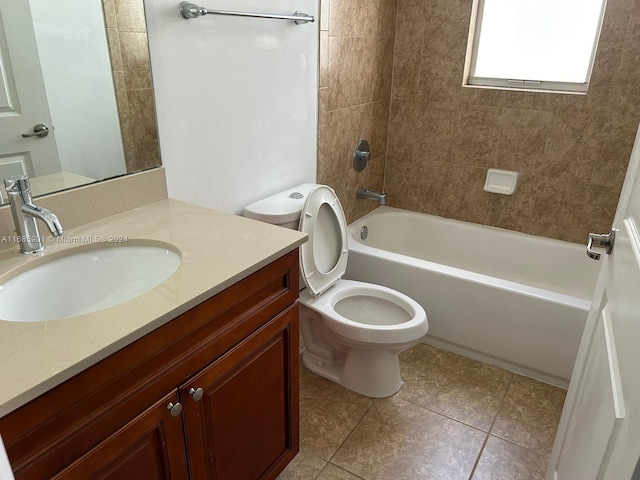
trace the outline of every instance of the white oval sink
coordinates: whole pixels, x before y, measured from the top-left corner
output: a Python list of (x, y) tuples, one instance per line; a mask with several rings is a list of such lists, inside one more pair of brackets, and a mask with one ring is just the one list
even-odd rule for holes
[(87, 245), (41, 257), (29, 264), (18, 274), (8, 274), (0, 279), (0, 319), (15, 322), (34, 322), (61, 319), (99, 311), (125, 302), (143, 294), (159, 285), (176, 271), (181, 261), (180, 253), (174, 246), (160, 242), (133, 241), (126, 244), (118, 245), (112, 243)]

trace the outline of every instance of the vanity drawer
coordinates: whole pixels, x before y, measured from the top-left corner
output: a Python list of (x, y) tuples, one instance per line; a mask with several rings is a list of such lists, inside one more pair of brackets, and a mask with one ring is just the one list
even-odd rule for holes
[(50, 478), (146, 409), (169, 391), (177, 387), (296, 302), (298, 297), (298, 251), (295, 250), (173, 320), (1, 419), (0, 428), (17, 480)]

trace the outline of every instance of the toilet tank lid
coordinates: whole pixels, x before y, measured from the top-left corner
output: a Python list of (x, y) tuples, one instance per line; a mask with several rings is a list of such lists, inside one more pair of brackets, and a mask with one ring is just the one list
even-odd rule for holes
[(308, 195), (318, 184), (313, 183), (301, 184), (252, 203), (244, 208), (244, 216), (250, 218), (277, 225), (284, 224), (299, 220), (300, 214)]

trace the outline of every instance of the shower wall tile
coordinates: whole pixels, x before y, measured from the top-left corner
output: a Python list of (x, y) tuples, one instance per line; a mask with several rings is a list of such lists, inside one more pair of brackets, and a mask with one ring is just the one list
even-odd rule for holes
[(160, 154), (157, 142), (157, 131), (147, 39), (143, 0), (103, 0), (111, 62), (127, 172), (133, 172), (160, 165)]
[[(606, 231), (610, 228), (640, 118), (640, 2), (632, 0), (609, 0), (588, 95), (576, 95), (482, 89), (462, 86), (464, 64), (472, 0), (398, 0), (392, 93), (389, 117), (385, 187), (390, 205), (583, 244), (589, 231)], [(523, 172), (519, 189), (512, 197), (483, 192), (486, 169), (493, 167)]]
[(347, 37), (332, 36), (329, 31), (329, 74), (328, 85), (330, 89), (329, 109), (337, 109), (390, 97), (393, 62), (393, 38)]
[[(375, 202), (355, 198), (355, 190), (360, 187), (379, 191), (383, 188), (386, 163), (396, 21), (397, 0), (366, 0), (355, 2), (347, 0), (321, 0), (320, 75), (318, 151), (318, 181), (334, 188), (340, 199), (349, 223), (377, 207)], [(352, 162), (353, 152), (358, 142), (363, 139), (368, 140), (372, 152), (369, 166), (362, 172), (355, 172)]]
[(127, 32), (121, 31), (119, 35), (121, 46), (122, 61), (124, 66), (125, 76), (128, 90), (135, 90), (146, 89), (151, 90), (152, 84), (150, 62), (148, 53), (147, 36), (145, 32)]

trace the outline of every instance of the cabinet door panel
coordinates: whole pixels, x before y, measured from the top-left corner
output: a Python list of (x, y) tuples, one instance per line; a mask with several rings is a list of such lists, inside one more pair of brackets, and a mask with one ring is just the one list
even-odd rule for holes
[(173, 417), (167, 408), (168, 403), (178, 403), (178, 392), (172, 392), (84, 455), (70, 466), (52, 478), (57, 480), (88, 479), (96, 479), (123, 480), (127, 479), (164, 480), (184, 480), (188, 479), (183, 438), (182, 422), (180, 416)]
[[(284, 312), (208, 367), (181, 388), (181, 396), (184, 400), (185, 426), (192, 478), (204, 478), (220, 480), (255, 480), (261, 478), (274, 478), (298, 451), (298, 311), (297, 305)], [(204, 392), (200, 401), (190, 398), (189, 390), (202, 388)]]

